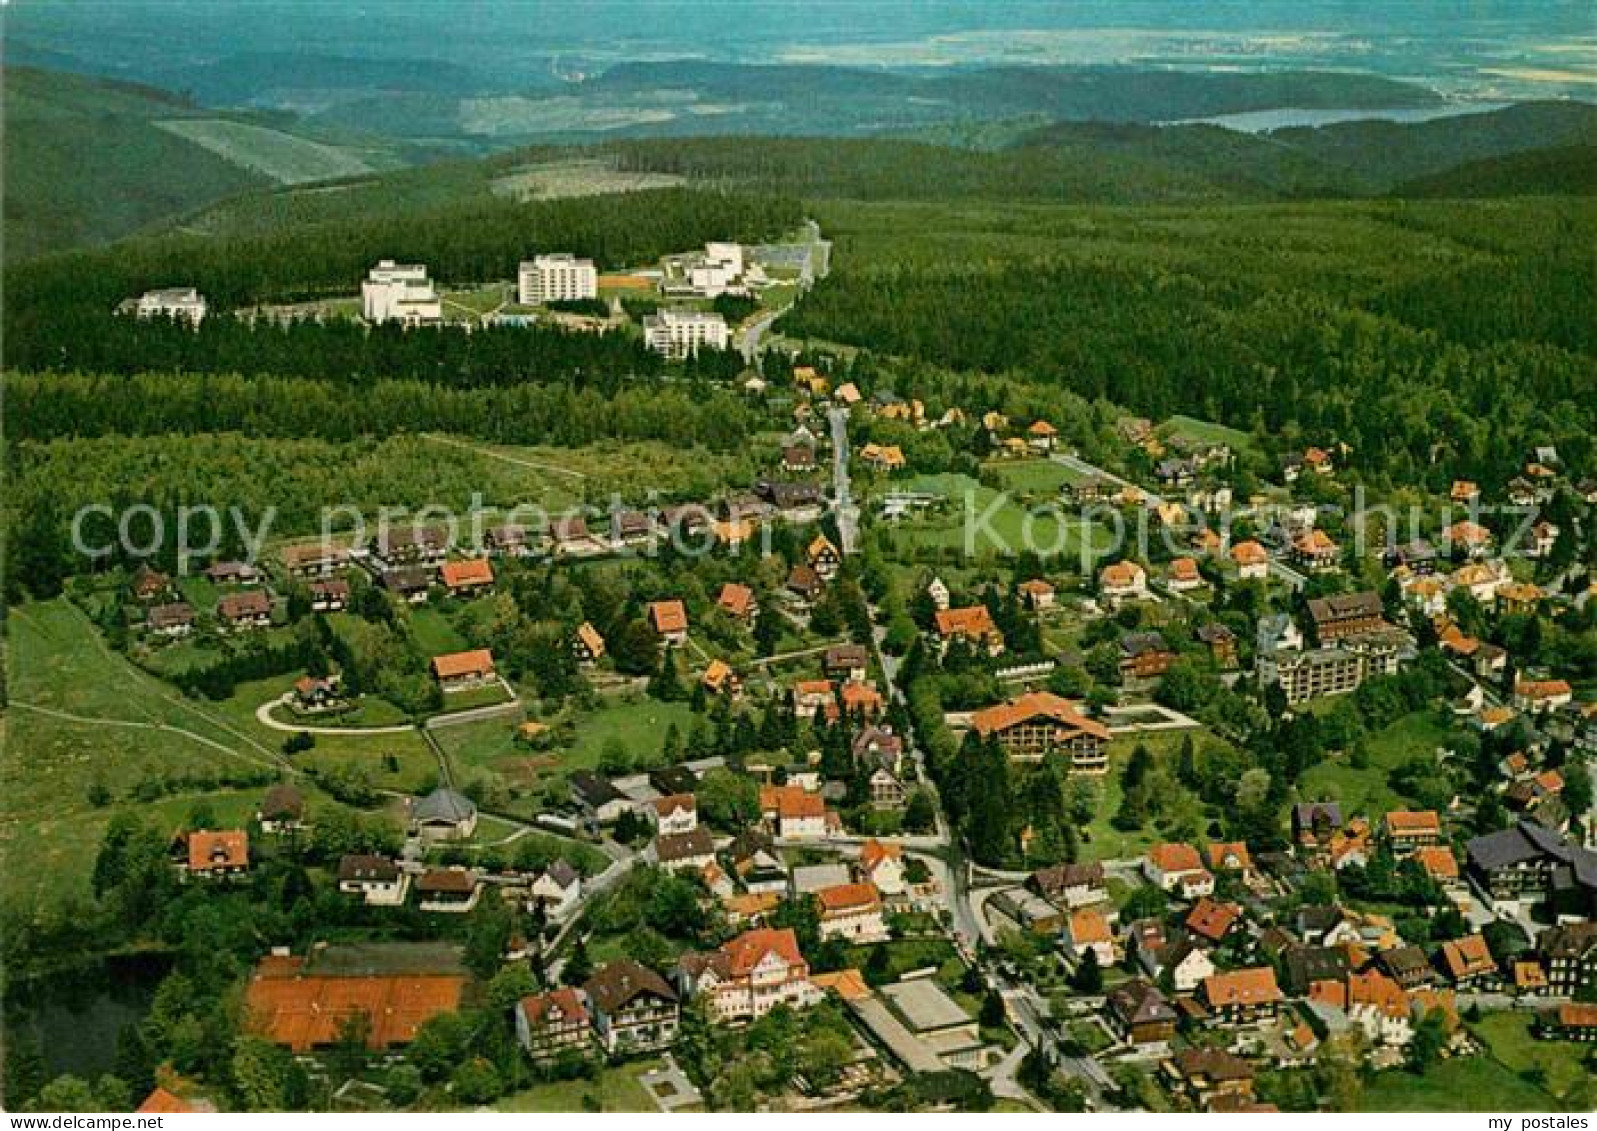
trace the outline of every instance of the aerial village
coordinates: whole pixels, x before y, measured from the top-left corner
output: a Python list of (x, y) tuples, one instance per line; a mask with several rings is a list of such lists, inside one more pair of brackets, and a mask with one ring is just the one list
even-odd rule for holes
[[(1311, 1111), (1397, 1075), (1502, 1059), (1502, 1046), (1549, 1042), (1588, 1074), (1597, 1033), (1597, 818), (1588, 763), (1597, 745), (1591, 654), (1594, 479), (1541, 448), (1505, 483), (1459, 483), (1421, 508), (1431, 527), (1361, 547), (1352, 523), (1357, 456), (1330, 437), (1286, 450), (1189, 418), (1074, 421), (1005, 404), (901, 393), (835, 352), (782, 342), (758, 358), (757, 307), (714, 307), (772, 287), (775, 254), (716, 243), (627, 279), (600, 277), (591, 261), (550, 253), (523, 263), (514, 301), (473, 317), (623, 322), (630, 287), (661, 296), (638, 329), (664, 355), (753, 344), (740, 389), (766, 426), (751, 477), (706, 493), (489, 525), (474, 543), (437, 524), (391, 525), (365, 541), (285, 539), (261, 562), (219, 559), (188, 575), (142, 567), (84, 597), (114, 645), (156, 676), (277, 738), (250, 812), (157, 830), (184, 891), (274, 890), (289, 867), (312, 889), (301, 922), (259, 941), (244, 987), (243, 1024), (351, 1108), (403, 1106), (426, 1094), (485, 1105), (517, 1089), (588, 1080), (639, 1088), (661, 1109), (978, 1105), (1061, 1110)], [(383, 261), (362, 285), (362, 318), (420, 328), (449, 316), (424, 267)], [(203, 297), (178, 290), (143, 295), (135, 312), (204, 318)], [(205, 1105), (204, 1086), (178, 1073), (163, 1081), (149, 1111)], [(460, 1015), (488, 1016), (516, 1042), (513, 1059), (475, 1044)], [(787, 288), (826, 270), (818, 235), (779, 268)], [(1113, 459), (1081, 457), (1087, 434), (1108, 434)], [(1039, 513), (1049, 548), (1023, 546), (1019, 531)], [(1154, 537), (1107, 539), (1110, 522)]]

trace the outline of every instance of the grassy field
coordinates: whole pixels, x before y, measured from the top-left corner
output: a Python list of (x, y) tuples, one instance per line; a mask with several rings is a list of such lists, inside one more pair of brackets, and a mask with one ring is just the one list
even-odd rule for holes
[(1368, 737), (1369, 765), (1365, 769), (1354, 768), (1346, 754), (1325, 760), (1302, 774), (1299, 785), (1301, 796), (1314, 799), (1330, 798), (1340, 802), (1345, 813), (1377, 814), (1405, 805), (1404, 799), (1388, 784), (1387, 777), (1391, 770), (1417, 756), (1429, 756), (1438, 745), (1445, 745), (1451, 734), (1431, 711), (1422, 711), (1407, 716)]
[(261, 126), (222, 119), (185, 118), (159, 121), (154, 124), (193, 143), (233, 164), (283, 185), (361, 175), (374, 169), (357, 152)]
[(968, 542), (972, 557), (1007, 555), (1031, 546), (1044, 556), (1064, 555), (1067, 559), (1079, 559), (1085, 542), (1097, 552), (1107, 548), (1107, 531), (1048, 507), (1032, 511), (1012, 500), (1000, 501), (1000, 493), (963, 475), (921, 476), (906, 485), (909, 490), (943, 494), (950, 502), (948, 511), (931, 517), (904, 521), (887, 536), (893, 543), (907, 549), (928, 548), (966, 553)]
[(545, 1083), (502, 1098), (494, 1105), (497, 1110), (510, 1112), (555, 1113), (593, 1111), (614, 1112), (656, 1112), (659, 1108), (638, 1080), (644, 1073), (662, 1066), (659, 1060), (633, 1062), (603, 1069), (597, 1079)]
[(1239, 453), (1251, 450), (1253, 446), (1253, 439), (1249, 434), (1227, 426), (1187, 416), (1178, 415), (1170, 418), (1159, 430), (1164, 437), (1181, 436), (1199, 443), (1226, 444)]
[(1409, 1112), (1436, 1111), (1455, 1112), (1548, 1111), (1557, 1109), (1557, 1101), (1547, 1091), (1528, 1082), (1489, 1058), (1477, 1056), (1453, 1059), (1437, 1064), (1420, 1077), (1400, 1069), (1383, 1072), (1374, 1076), (1364, 1089), (1360, 1104), (1361, 1110), (1375, 1112)]
[[(1532, 1033), (1533, 1016), (1523, 1012), (1490, 1013), (1469, 1028), (1487, 1047), (1489, 1056), (1514, 1073), (1537, 1069), (1545, 1073), (1547, 1091), (1562, 1099), (1575, 1087), (1590, 1087), (1592, 1080), (1583, 1060), (1590, 1049), (1575, 1042), (1537, 1039)], [(1564, 1106), (1589, 1106), (1590, 1093), (1580, 1096), (1581, 1104), (1569, 1103)]]
[[(106, 648), (86, 616), (64, 599), (14, 607), (10, 613), (8, 663), (10, 704), (5, 723), (5, 755), (0, 764), (0, 851), (8, 855), (26, 841), (30, 867), (5, 867), (1, 891), (25, 906), (36, 899), (81, 895), (101, 830), (114, 812), (125, 807), (144, 813), (181, 813), (194, 795), (225, 797), (229, 779), (275, 771), (278, 736), (267, 738), (237, 725), (214, 705), (188, 700)], [(134, 790), (160, 783), (169, 795), (156, 802), (136, 800)], [(98, 783), (110, 794), (106, 806), (94, 806), (88, 791)], [(251, 787), (244, 804), (252, 803), (259, 791)]]
[(410, 608), (408, 616), (410, 630), (417, 643), (427, 655), (432, 656), (462, 651), (468, 647), (468, 643), (455, 629), (449, 618), (440, 610), (430, 605)]
[(1079, 475), (1060, 463), (1045, 459), (995, 461), (985, 465), (985, 469), (994, 471), (1006, 489), (1022, 492), (1049, 494), (1057, 493), (1061, 487), (1081, 479)]
[(605, 744), (618, 739), (633, 756), (657, 757), (668, 727), (674, 723), (684, 738), (691, 727), (694, 716), (687, 703), (664, 703), (650, 699), (633, 702), (613, 699), (594, 712), (580, 716), (576, 723), (576, 736), (569, 748), (556, 751), (561, 771), (595, 767)]
[(520, 166), (493, 180), (491, 186), (493, 193), (523, 200), (532, 199), (545, 200), (674, 187), (687, 183), (685, 178), (673, 174), (618, 171), (610, 160), (576, 159)]

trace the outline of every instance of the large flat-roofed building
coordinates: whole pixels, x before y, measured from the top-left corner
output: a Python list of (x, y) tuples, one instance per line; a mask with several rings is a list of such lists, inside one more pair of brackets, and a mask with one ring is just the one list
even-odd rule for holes
[(158, 289), (146, 292), (131, 302), (132, 312), (140, 319), (164, 317), (198, 326), (208, 312), (207, 300), (193, 287), (176, 287)]
[(1298, 652), (1279, 651), (1260, 655), (1257, 665), (1261, 685), (1280, 684), (1289, 705), (1293, 705), (1318, 697), (1352, 693), (1366, 680), (1375, 676), (1395, 673), (1398, 669), (1400, 653), (1407, 639), (1400, 630), (1365, 632), (1343, 637), (1334, 646)]
[(696, 353), (701, 349), (725, 349), (729, 341), (729, 331), (724, 318), (719, 314), (693, 310), (666, 309), (644, 319), (645, 342), (649, 348), (672, 357), (685, 357)]
[(441, 302), (428, 277), (426, 265), (417, 264), (399, 264), (392, 260), (382, 260), (372, 268), (362, 284), (362, 316), (369, 322), (376, 324), (398, 322), (406, 326), (434, 324), (441, 320)]
[(535, 256), (532, 260), (520, 262), (518, 274), (518, 302), (523, 305), (538, 305), (550, 302), (592, 299), (597, 297), (597, 271), (592, 259), (578, 258), (569, 253), (552, 253)]

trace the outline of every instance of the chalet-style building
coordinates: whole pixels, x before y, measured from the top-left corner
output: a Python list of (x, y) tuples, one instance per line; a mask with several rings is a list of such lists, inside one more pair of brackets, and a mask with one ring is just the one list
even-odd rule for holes
[(577, 629), (572, 640), (572, 652), (580, 665), (593, 665), (605, 654), (606, 646), (603, 637), (591, 623), (584, 621)]
[(468, 559), (455, 561), (445, 561), (440, 567), (441, 581), (452, 596), (467, 596), (490, 591), (493, 587), (495, 579), (491, 564), (485, 559)]
[(1166, 1043), (1174, 1036), (1178, 1017), (1177, 1013), (1154, 984), (1142, 978), (1134, 978), (1116, 987), (1106, 995), (1105, 1012), (1111, 1028), (1127, 1042), (1140, 1046)]
[(596, 1036), (603, 1048), (612, 1055), (627, 1055), (664, 1048), (675, 1042), (679, 1018), (679, 995), (667, 981), (654, 971), (630, 959), (621, 959), (601, 966), (583, 987), (593, 1015)]
[(1053, 753), (1068, 759), (1071, 772), (1097, 774), (1107, 772), (1110, 735), (1106, 726), (1081, 714), (1076, 703), (1048, 692), (1030, 692), (1010, 701), (973, 713), (970, 726), (984, 739), (995, 737), (1008, 756), (1015, 761), (1039, 762)]
[(349, 565), (351, 556), (348, 546), (327, 542), (316, 542), (286, 546), (280, 552), (279, 556), (289, 577), (303, 579), (326, 578)]
[(192, 632), (196, 618), (193, 608), (185, 602), (172, 602), (151, 607), (146, 615), (145, 626), (147, 631), (155, 635), (171, 638), (178, 638), (188, 635)]
[(687, 642), (689, 626), (688, 617), (684, 603), (679, 600), (655, 601), (648, 606), (648, 615), (650, 626), (665, 645), (669, 647), (679, 647)]
[(753, 589), (746, 585), (732, 582), (724, 584), (717, 598), (716, 606), (738, 622), (748, 622), (758, 615), (758, 607)]
[(809, 968), (791, 928), (750, 930), (730, 941), (715, 951), (683, 955), (678, 968), (678, 981), (687, 997), (705, 996), (711, 1016), (724, 1021), (759, 1018), (779, 1004), (802, 1009), (820, 1002), (823, 993), (809, 979)]
[(868, 676), (870, 660), (869, 650), (865, 646), (857, 644), (845, 644), (829, 648), (824, 652), (823, 669), (828, 678), (852, 682), (863, 682)]
[(1341, 638), (1385, 626), (1384, 607), (1378, 593), (1371, 591), (1309, 599), (1307, 606), (1318, 639), (1321, 644), (1331, 643)]
[(1466, 871), (1499, 911), (1511, 911), (1520, 903), (1549, 902), (1559, 913), (1597, 918), (1597, 853), (1587, 850), (1534, 820), (1522, 819), (1514, 827), (1472, 839), (1466, 844)]
[(1177, 657), (1159, 632), (1124, 633), (1119, 639), (1119, 666), (1123, 679), (1155, 679), (1164, 675)]
[(308, 586), (310, 605), (313, 612), (329, 612), (342, 611), (348, 607), (351, 593), (349, 583), (340, 578), (312, 580)]
[(1142, 870), (1151, 884), (1187, 899), (1195, 899), (1212, 894), (1214, 887), (1214, 877), (1204, 866), (1197, 849), (1188, 844), (1164, 842), (1151, 845), (1142, 861)]
[(243, 829), (213, 831), (201, 829), (187, 834), (184, 861), (184, 871), (187, 876), (202, 879), (220, 879), (244, 874), (250, 869), (249, 834)]
[(440, 787), (415, 803), (410, 812), (411, 831), (428, 843), (435, 842), (468, 839), (474, 834), (477, 822), (477, 807), (469, 798), (451, 789)]
[(337, 875), (339, 891), (349, 894), (360, 895), (365, 903), (372, 906), (399, 906), (403, 904), (409, 887), (409, 877), (394, 860), (381, 856), (366, 854), (346, 854), (340, 858)]
[(985, 605), (976, 605), (967, 607), (937, 610), (934, 616), (934, 623), (940, 646), (945, 651), (953, 640), (960, 639), (994, 657), (1004, 650), (1004, 639)]
[(487, 649), (476, 649), (463, 652), (440, 655), (433, 658), (431, 664), (432, 675), (445, 693), (481, 686), (496, 679), (496, 671), (492, 652)]
[(1028, 888), (1044, 899), (1061, 907), (1071, 910), (1103, 902), (1109, 898), (1104, 868), (1102, 862), (1082, 862), (1056, 865), (1033, 872), (1026, 882)]
[(267, 792), (256, 814), (257, 820), (263, 832), (269, 834), (281, 834), (298, 831), (304, 828), (305, 800), (303, 793), (298, 787), (290, 783), (283, 782), (274, 785)]
[(1247, 1025), (1272, 1020), (1278, 1015), (1285, 1000), (1277, 982), (1274, 970), (1268, 966), (1212, 974), (1200, 984), (1198, 997), (1204, 1007), (1217, 1023), (1230, 1026)]
[(266, 592), (257, 589), (227, 594), (218, 599), (216, 612), (219, 621), (231, 629), (260, 628), (271, 626), (272, 600)]
[(515, 1013), (517, 1039), (533, 1061), (541, 1064), (553, 1061), (565, 1053), (585, 1054), (593, 1039), (593, 1024), (584, 992), (575, 987), (562, 987), (524, 998), (518, 1003)]

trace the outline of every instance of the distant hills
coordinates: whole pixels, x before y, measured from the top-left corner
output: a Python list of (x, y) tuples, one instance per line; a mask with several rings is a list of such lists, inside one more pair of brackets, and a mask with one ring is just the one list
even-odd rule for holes
[[(642, 178), (661, 175), (698, 183), (820, 198), (1019, 201), (1108, 204), (1199, 204), (1402, 195), (1429, 196), (1591, 192), (1597, 106), (1576, 102), (1539, 102), (1415, 123), (1369, 120), (1251, 134), (1189, 120), (1279, 107), (1347, 109), (1435, 103), (1436, 96), (1422, 88), (1366, 76), (1316, 73), (1213, 74), (1101, 68), (995, 67), (907, 74), (854, 68), (637, 62), (561, 88), (578, 93), (551, 98), (547, 89), (476, 100), (469, 112), (491, 156), (430, 163), (461, 148), (461, 108), (444, 92), (340, 101), (305, 115), (212, 109), (152, 88), (23, 66), (5, 70), (6, 258), (99, 243), (174, 222), (203, 234), (253, 234), (283, 226), (417, 211), (496, 195), (525, 168), (577, 161)], [(559, 138), (596, 138), (582, 147), (512, 144), (539, 125)], [(386, 73), (372, 65), (355, 78), (376, 81)], [(613, 191), (628, 177), (594, 177)]]

